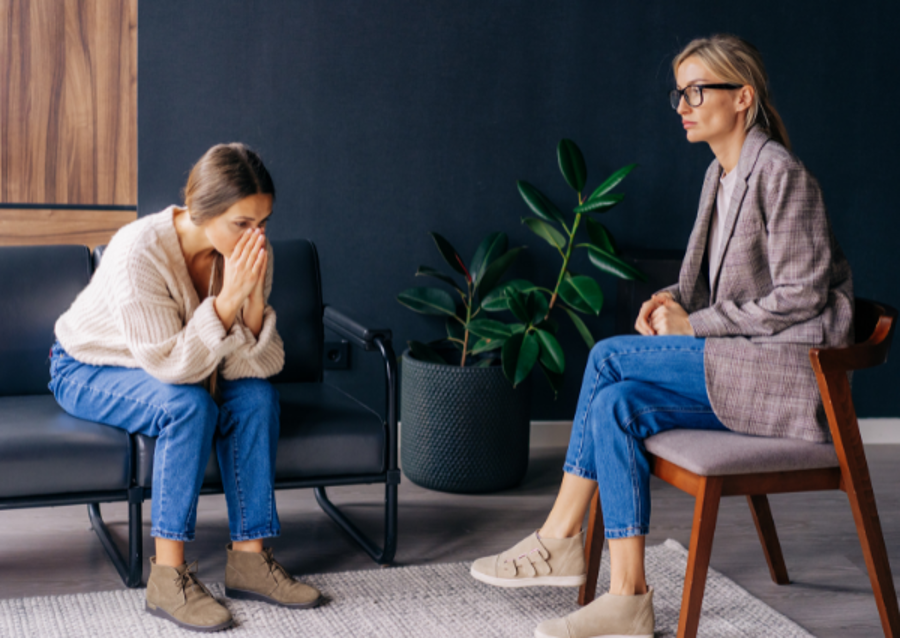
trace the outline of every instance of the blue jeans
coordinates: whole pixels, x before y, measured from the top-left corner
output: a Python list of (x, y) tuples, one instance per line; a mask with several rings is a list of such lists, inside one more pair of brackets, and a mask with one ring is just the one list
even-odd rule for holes
[(214, 439), (227, 504), (231, 540), (243, 541), (276, 536), (281, 532), (274, 497), (274, 473), (280, 421), (279, 394), (268, 381), (260, 379), (220, 380), (221, 406), (198, 384), (175, 385), (161, 382), (141, 369), (86, 365), (71, 357), (57, 341), (51, 349), (51, 380), (49, 387), (61, 407), (73, 416), (157, 438), (152, 479), (152, 536), (180, 541), (194, 540), (198, 497)]
[(621, 336), (600, 341), (591, 351), (584, 377), (564, 468), (565, 472), (598, 482), (606, 538), (615, 539), (648, 534), (650, 516), (649, 465), (643, 440), (652, 435), (675, 428), (719, 430), (727, 429), (715, 415), (709, 402), (704, 375), (704, 352), (705, 340), (688, 336)]

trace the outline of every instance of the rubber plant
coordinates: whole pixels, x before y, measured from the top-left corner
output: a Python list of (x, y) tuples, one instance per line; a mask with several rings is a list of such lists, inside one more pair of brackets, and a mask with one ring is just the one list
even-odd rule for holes
[[(573, 271), (570, 264), (576, 250), (585, 250), (591, 264), (598, 269), (623, 279), (647, 280), (643, 273), (622, 259), (612, 233), (594, 217), (608, 212), (623, 200), (624, 195), (612, 192), (637, 165), (631, 164), (616, 171), (585, 197), (587, 171), (583, 154), (573, 141), (563, 138), (556, 149), (561, 175), (577, 195), (577, 205), (566, 215), (537, 188), (525, 181), (517, 181), (519, 193), (534, 216), (523, 218), (522, 223), (556, 250), (562, 260), (552, 289), (521, 278), (500, 285), (499, 281), (523, 248), (507, 249), (507, 236), (502, 233), (492, 233), (481, 243), (467, 269), (457, 252), (446, 239), (435, 233), (431, 234), (444, 260), (465, 279), (465, 288), (461, 287), (450, 277), (432, 268), (421, 266), (415, 275), (436, 278), (451, 286), (463, 300), (459, 307), (445, 290), (431, 287), (411, 288), (398, 295), (398, 301), (418, 312), (447, 316), (447, 338), (461, 353), (460, 364), (493, 365), (498, 350), (505, 375), (515, 387), (530, 374), (535, 365), (540, 365), (555, 393), (561, 388), (565, 366), (565, 354), (556, 336), (561, 326), (553, 315), (564, 314), (590, 349), (596, 341), (580, 315), (600, 315), (604, 300), (602, 290), (594, 277)], [(415, 359), (447, 364), (446, 359), (428, 344), (412, 341), (408, 343)], [(483, 313), (496, 313), (509, 311), (516, 320), (509, 323), (484, 317)]]

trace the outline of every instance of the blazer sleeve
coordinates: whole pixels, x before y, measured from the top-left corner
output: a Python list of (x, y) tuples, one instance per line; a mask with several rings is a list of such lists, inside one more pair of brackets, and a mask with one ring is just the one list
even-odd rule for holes
[(787, 328), (815, 317), (821, 312), (828, 300), (832, 254), (830, 227), (820, 189), (814, 178), (799, 163), (779, 170), (763, 185), (765, 206), (766, 245), (772, 290), (763, 297), (749, 300), (722, 300), (690, 314), (689, 319), (697, 337), (741, 336), (770, 336)]
[(267, 239), (268, 261), (264, 291), (266, 303), (263, 313), (263, 323), (258, 337), (243, 323), (243, 308), (236, 318), (235, 325), (243, 334), (243, 343), (224, 357), (221, 368), (221, 372), (224, 379), (232, 380), (244, 378), (267, 378), (273, 376), (282, 370), (284, 365), (284, 349), (283, 342), (276, 329), (276, 312), (268, 303), (272, 287), (274, 268), (274, 258), (271, 245)]
[(135, 251), (125, 260), (125, 266), (118, 275), (115, 287), (121, 293), (113, 306), (115, 318), (130, 351), (142, 369), (162, 382), (174, 384), (198, 383), (210, 375), (222, 359), (245, 343), (246, 335), (234, 326), (227, 333), (213, 306), (215, 297), (207, 297), (185, 324), (182, 308), (171, 295), (164, 272), (165, 266), (155, 262), (151, 256)]

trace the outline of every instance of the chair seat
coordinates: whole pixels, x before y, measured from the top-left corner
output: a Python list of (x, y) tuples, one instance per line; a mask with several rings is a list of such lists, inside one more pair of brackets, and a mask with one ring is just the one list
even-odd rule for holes
[(805, 470), (840, 467), (833, 443), (815, 443), (793, 439), (759, 437), (724, 431), (675, 429), (651, 436), (644, 441), (647, 451), (701, 476), (734, 475), (738, 474)]
[(0, 398), (0, 498), (29, 497), (59, 494), (124, 490), (129, 487), (129, 443), (127, 433), (118, 429), (72, 417), (61, 409), (51, 394)]
[[(281, 424), (276, 466), (276, 482), (311, 478), (379, 474), (385, 472), (385, 426), (378, 414), (336, 388), (322, 383), (275, 384), (281, 398)], [(138, 486), (151, 487), (155, 438), (138, 435), (136, 453)], [(214, 449), (207, 466), (204, 482), (206, 486), (221, 485), (221, 480)]]

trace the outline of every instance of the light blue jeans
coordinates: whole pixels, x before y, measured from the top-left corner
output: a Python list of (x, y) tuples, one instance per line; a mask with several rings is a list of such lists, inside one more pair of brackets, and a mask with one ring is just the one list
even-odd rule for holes
[(279, 394), (268, 381), (260, 379), (220, 380), (221, 406), (198, 384), (179, 385), (163, 383), (141, 369), (86, 365), (74, 359), (56, 341), (51, 350), (51, 380), (49, 387), (61, 407), (73, 416), (157, 438), (152, 479), (152, 536), (181, 541), (194, 540), (198, 497), (214, 439), (227, 504), (231, 540), (242, 541), (277, 536), (280, 532), (273, 487), (280, 414)]
[(598, 482), (606, 538), (615, 539), (648, 534), (650, 516), (649, 465), (643, 441), (651, 435), (675, 428), (718, 430), (727, 429), (713, 412), (707, 394), (704, 372), (704, 339), (687, 336), (618, 336), (598, 342), (591, 351), (584, 377), (564, 468), (565, 472)]

